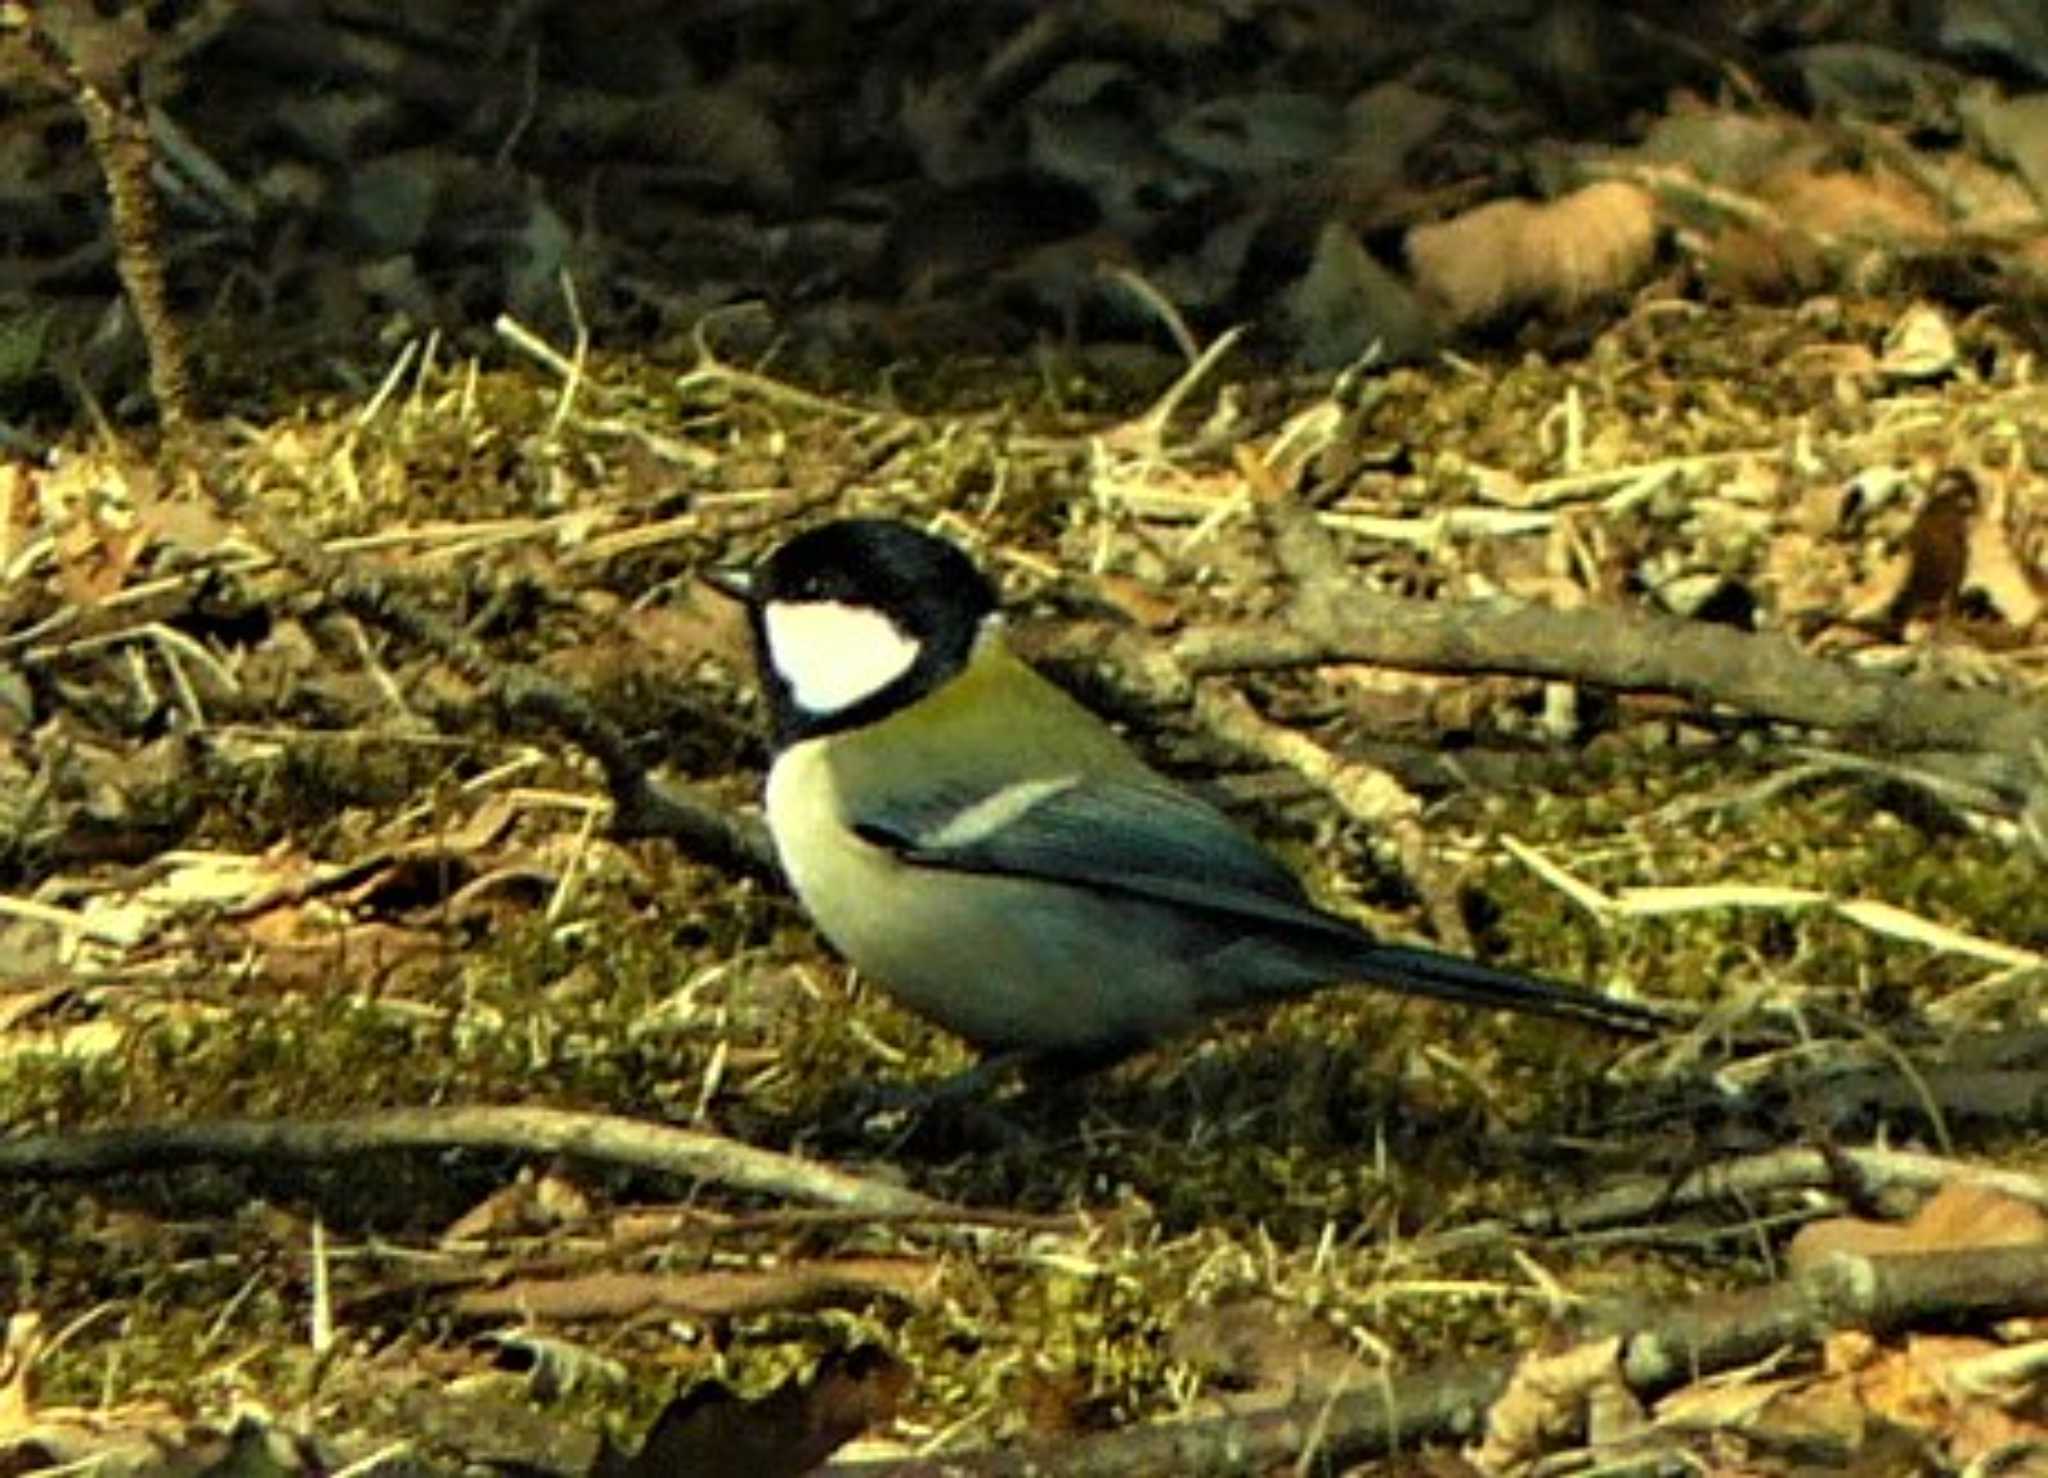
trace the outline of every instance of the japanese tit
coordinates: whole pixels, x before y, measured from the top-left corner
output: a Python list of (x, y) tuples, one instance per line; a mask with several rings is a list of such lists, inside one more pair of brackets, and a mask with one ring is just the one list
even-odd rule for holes
[(992, 586), (956, 546), (899, 522), (866, 519), (831, 522), (790, 539), (750, 574), (712, 577), (714, 586), (745, 601), (774, 732), (765, 814), (784, 871), (818, 928), (850, 962), (912, 1009), (987, 1051), (1024, 1054), (1055, 1072), (1101, 1067), (1223, 1011), (1285, 999), (1334, 983), (1358, 981), (1449, 1000), (1583, 1020), (1642, 1034), (1665, 1023), (1656, 1011), (1425, 948), (1392, 945), (1311, 903), (1294, 876), (1211, 805), (1146, 767), (1101, 720), (1019, 660), (1005, 644)]

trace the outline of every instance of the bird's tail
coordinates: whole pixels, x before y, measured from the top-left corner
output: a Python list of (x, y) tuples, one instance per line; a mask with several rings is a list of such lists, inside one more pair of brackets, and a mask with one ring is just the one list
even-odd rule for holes
[(1619, 1000), (1594, 991), (1420, 947), (1377, 944), (1361, 962), (1361, 977), (1391, 989), (1480, 1007), (1509, 1010), (1589, 1023), (1638, 1036), (1652, 1036), (1681, 1023), (1679, 1017), (1650, 1006)]

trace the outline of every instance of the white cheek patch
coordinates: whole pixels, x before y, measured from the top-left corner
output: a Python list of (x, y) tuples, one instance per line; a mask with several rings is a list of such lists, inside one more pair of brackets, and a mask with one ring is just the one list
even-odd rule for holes
[(873, 696), (912, 669), (922, 646), (879, 610), (827, 601), (810, 602), (771, 602), (763, 609), (763, 624), (770, 661), (789, 689), (795, 704), (813, 715), (830, 715)]

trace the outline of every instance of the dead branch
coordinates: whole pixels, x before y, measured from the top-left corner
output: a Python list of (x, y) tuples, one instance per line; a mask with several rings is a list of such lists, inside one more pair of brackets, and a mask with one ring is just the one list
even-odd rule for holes
[(1680, 1177), (1647, 1177), (1615, 1186), (1574, 1204), (1541, 1214), (1542, 1229), (1580, 1231), (1632, 1222), (1720, 1203), (1753, 1204), (1756, 1198), (1771, 1193), (1819, 1187), (1841, 1189), (1854, 1200), (1869, 1202), (1892, 1190), (1930, 1191), (1951, 1183), (1969, 1184), (2048, 1209), (2048, 1181), (2025, 1173), (1993, 1169), (1921, 1152), (1867, 1148), (1792, 1148), (1743, 1157)]
[[(1259, 1471), (1312, 1457), (1326, 1464), (1357, 1463), (1416, 1442), (1469, 1439), (1479, 1431), (1520, 1366), (1462, 1363), (1364, 1381), (1335, 1395), (1322, 1394), (1258, 1413), (1132, 1428), (1059, 1447), (973, 1453), (901, 1463), (837, 1463), (819, 1470), (836, 1478), (1010, 1478), (1052, 1471), (1070, 1478), (1118, 1478), (1138, 1474), (1220, 1475)], [(1614, 1343), (1613, 1371), (1630, 1391), (1645, 1397), (1761, 1358), (1785, 1346), (1808, 1346), (1843, 1327), (1860, 1327), (1881, 1334), (1933, 1322), (1981, 1321), (2048, 1311), (2048, 1246), (1877, 1256), (1837, 1253), (1787, 1281), (1746, 1293), (1705, 1299), (1638, 1324)]]
[(1133, 1427), (1052, 1447), (1041, 1446), (899, 1461), (831, 1463), (817, 1470), (821, 1478), (1028, 1478), (1053, 1472), (1065, 1478), (1121, 1478), (1168, 1473), (1194, 1478), (1271, 1471), (1311, 1453), (1320, 1460), (1344, 1461), (1391, 1451), (1414, 1442), (1476, 1436), (1488, 1408), (1507, 1387), (1511, 1369), (1506, 1364), (1441, 1366), (1381, 1380), (1333, 1396), (1323, 1395), (1257, 1413)]
[(603, 1272), (558, 1278), (518, 1277), (499, 1286), (468, 1291), (453, 1300), (456, 1313), (477, 1318), (565, 1321), (631, 1318), (659, 1311), (699, 1318), (727, 1318), (832, 1307), (856, 1307), (879, 1299), (903, 1303), (927, 1303), (939, 1282), (935, 1263), (911, 1258), (851, 1257), (802, 1261), (758, 1269), (725, 1268), (695, 1273)]
[(170, 307), (164, 264), (161, 223), (152, 171), (155, 155), (148, 119), (135, 83), (145, 43), (132, 28), (132, 19), (95, 17), (87, 7), (75, 6), (43, 21), (31, 9), (22, 28), (26, 52), (77, 107), (109, 192), (117, 271), (146, 347), (152, 391), (164, 429), (175, 432), (191, 421), (191, 371), (182, 333)]
[(1489, 672), (1592, 683), (1615, 689), (1663, 691), (1767, 718), (1845, 732), (1883, 749), (1986, 751), (2028, 764), (2048, 723), (2048, 706), (1989, 692), (1942, 689), (1812, 656), (1783, 634), (1742, 632), (1709, 623), (1591, 607), (1573, 610), (1494, 602), (1421, 602), (1358, 588), (1345, 578), (1330, 535), (1305, 508), (1285, 499), (1260, 502), (1279, 563), (1298, 583), (1286, 629), (1236, 626), (1191, 629), (1172, 644), (1173, 658), (1192, 676), (1340, 662), (1364, 662), (1439, 672)]
[(1994, 692), (1939, 687), (1810, 655), (1787, 636), (1600, 607), (1565, 610), (1520, 603), (1418, 600), (1357, 588), (1328, 534), (1309, 513), (1284, 502), (1261, 503), (1281, 566), (1297, 583), (1286, 621), (1191, 627), (1164, 645), (1123, 629), (1084, 622), (1030, 641), (1035, 656), (1096, 673), (1132, 711), (1189, 707), (1199, 678), (1347, 663), (1365, 663), (1425, 672), (1502, 674), (1587, 683), (1623, 691), (1659, 691), (1769, 719), (1839, 732), (1872, 749), (1989, 755), (2011, 764), (2015, 792), (2024, 787), (2048, 721), (2048, 704)]
[(1668, 1315), (1625, 1339), (1620, 1364), (1630, 1387), (1651, 1393), (1715, 1370), (1759, 1359), (1785, 1344), (1809, 1342), (1848, 1326), (1881, 1334), (1928, 1323), (1965, 1323), (2041, 1313), (2048, 1308), (2048, 1246), (2015, 1246), (1869, 1256), (1842, 1252), (1822, 1259), (1793, 1278), (1767, 1288), (1704, 1300)]
[(773, 849), (763, 824), (655, 782), (621, 730), (584, 697), (530, 666), (500, 662), (481, 642), (431, 613), (385, 578), (303, 536), (252, 498), (241, 498), (227, 508), (281, 562), (362, 621), (428, 648), (492, 695), (507, 713), (550, 735), (569, 740), (599, 764), (613, 803), (612, 833), (623, 838), (664, 836), (698, 859), (732, 872), (776, 876)]
[(1983, 751), (2025, 762), (2048, 723), (2048, 706), (1991, 692), (1944, 689), (1811, 656), (1782, 634), (1745, 633), (1701, 622), (1623, 613), (1606, 607), (1569, 610), (1499, 603), (1428, 602), (1352, 589), (1332, 597), (1327, 620), (1193, 628), (1172, 642), (1170, 654), (1190, 677), (1356, 662), (1435, 672), (1486, 672), (1585, 682), (1621, 690), (1662, 691), (1772, 719), (1850, 734), (1878, 749)]
[(261, 1163), (332, 1163), (375, 1151), (461, 1149), (571, 1156), (619, 1166), (716, 1182), (744, 1191), (855, 1209), (891, 1212), (941, 1210), (944, 1204), (901, 1187), (857, 1177), (815, 1162), (745, 1145), (722, 1136), (610, 1115), (538, 1108), (488, 1107), (445, 1109), (398, 1109), (328, 1120), (213, 1120), (18, 1137), (0, 1143), (0, 1176), (64, 1178), (159, 1170), (183, 1164), (221, 1160)]

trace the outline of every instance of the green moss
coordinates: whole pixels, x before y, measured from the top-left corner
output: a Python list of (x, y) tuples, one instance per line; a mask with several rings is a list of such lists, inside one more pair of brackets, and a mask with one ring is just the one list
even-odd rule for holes
[[(463, 835), (485, 801), (515, 785), (590, 795), (594, 779), (556, 744), (504, 732), (502, 717), (406, 642), (371, 634), (392, 697), (314, 593), (287, 582), (250, 593), (303, 619), (315, 681), (288, 668), (268, 730), (214, 735), (175, 797), (198, 845), (378, 866), (374, 887), (269, 904), (262, 949), (239, 920), (193, 912), (166, 929), (163, 954), (183, 971), (82, 979), (58, 1023), (115, 1028), (117, 1049), (63, 1058), (27, 1045), (0, 1057), (0, 1120), (19, 1133), (230, 1114), (312, 1117), (404, 1104), (542, 1104), (692, 1123), (837, 1163), (967, 1205), (1084, 1217), (1056, 1234), (1026, 1228), (723, 1219), (759, 1206), (711, 1187), (580, 1171), (600, 1220), (474, 1255), (437, 1248), (438, 1236), (522, 1169), (495, 1155), (402, 1155), (310, 1170), (238, 1164), (72, 1184), (0, 1186), (9, 1281), (51, 1324), (114, 1305), (41, 1372), (49, 1401), (158, 1396), (218, 1414), (244, 1394), (454, 1453), (464, 1447), (427, 1395), (457, 1375), (472, 1385), (479, 1428), (532, 1418), (632, 1444), (674, 1390), (713, 1377), (758, 1394), (836, 1349), (875, 1342), (911, 1366), (905, 1428), (1000, 1436), (1119, 1423), (1182, 1411), (1206, 1381), (1174, 1333), (1218, 1302), (1254, 1297), (1372, 1359), (1503, 1353), (1555, 1332), (1505, 1242), (1441, 1251), (1435, 1232), (1570, 1199), (1609, 1171), (1672, 1172), (1722, 1148), (1682, 1116), (1617, 1133), (1613, 1109), (1643, 1110), (1611, 1067), (1621, 1049), (1590, 1031), (1342, 990), (1217, 1026), (1085, 1084), (963, 1115), (859, 1112), (868, 1086), (939, 1079), (971, 1060), (960, 1044), (849, 980), (787, 898), (697, 868), (660, 843), (574, 852), (579, 819), (521, 806), (487, 844)], [(353, 403), (294, 408), (299, 445), (236, 452), (267, 507), (319, 537), (589, 511), (595, 530), (673, 520), (664, 539), (600, 560), (559, 527), (449, 564), (404, 546), (381, 567), (456, 626), (493, 611), (477, 634), (504, 661), (598, 652), (572, 675), (646, 752), (749, 797), (759, 752), (724, 657), (689, 668), (633, 643), (620, 614), (682, 586), (710, 556), (754, 553), (832, 489), (846, 509), (966, 519), (1020, 592), (1106, 537), (1117, 560), (1157, 571), (1183, 609), (1224, 618), (1277, 605), (1261, 543), (1232, 523), (1198, 586), (1176, 538), (1086, 494), (1087, 445), (1053, 438), (1156, 390), (953, 361), (884, 385), (848, 370), (839, 388), (874, 414), (837, 418), (699, 381), (679, 392), (674, 364), (599, 364), (619, 411), (702, 455), (657, 458), (598, 428), (552, 425), (559, 387), (515, 372), (482, 374), (466, 417), (450, 376), (358, 427)], [(1762, 991), (1846, 1005), (1867, 1021), (1977, 979), (1982, 971), (1810, 908), (1596, 919), (1496, 845), (1509, 832), (1595, 888), (1772, 883), (1878, 900), (2022, 947), (2048, 948), (2037, 878), (2002, 848), (1843, 779), (1744, 803), (1780, 764), (1757, 739), (1672, 735), (1669, 723), (1577, 754), (1517, 789), (1432, 796), (1427, 826), (1488, 958), (1671, 1001), (1714, 1005)], [(1571, 388), (1620, 461), (1778, 443), (1785, 416), (1833, 414), (1787, 366), (1806, 330), (1790, 315), (1711, 335), (1671, 330), (1648, 365), (1624, 343), (1567, 368), (1530, 358), (1485, 376), (1409, 368), (1389, 374), (1365, 432), (1413, 448), (1423, 475), (1388, 482), (1404, 500), (1466, 499), (1472, 462), (1538, 478), (1559, 470), (1543, 424)], [(426, 1278), (499, 1266), (571, 1271), (751, 1269), (840, 1256), (905, 1256), (932, 1273), (924, 1295), (726, 1320), (657, 1315), (552, 1331), (615, 1360), (620, 1374), (557, 1397), (522, 1388)], [(1426, 928), (1406, 873), (1377, 838), (1315, 799), (1248, 818), (1328, 897), (1371, 908), (1390, 929)], [(1541, 1247), (1542, 1262), (1575, 1290), (1645, 1302), (1769, 1275), (1752, 1243), (1692, 1252)], [(318, 1360), (305, 1347), (313, 1216), (339, 1245), (344, 1348)], [(1354, 692), (1307, 673), (1256, 684), (1290, 723), (1359, 723)], [(607, 1241), (607, 1205), (683, 1200), (692, 1213), (656, 1242)], [(1654, 539), (1690, 514), (1684, 476), (1615, 537)], [(1201, 773), (1220, 747), (1141, 734)], [(42, 850), (18, 860), (24, 890), (58, 880)], [(1738, 526), (1713, 548), (1738, 566), (1756, 555)], [(976, 406), (972, 414), (905, 417), (881, 408), (895, 405)], [(439, 836), (446, 846), (408, 872), (396, 852)], [(582, 857), (564, 908), (550, 915), (569, 855)], [(501, 891), (452, 900), (484, 868)], [(2020, 1162), (2040, 1148), (1976, 1142)]]

